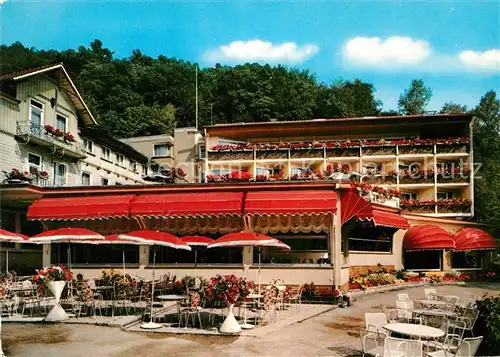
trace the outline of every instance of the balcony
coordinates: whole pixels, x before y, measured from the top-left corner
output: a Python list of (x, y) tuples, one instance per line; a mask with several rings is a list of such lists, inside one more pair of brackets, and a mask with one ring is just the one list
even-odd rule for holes
[(470, 216), (472, 203), (471, 200), (464, 198), (455, 198), (453, 199), (440, 199), (436, 201), (432, 200), (427, 201), (409, 200), (402, 200), (400, 205), (402, 209), (403, 213), (443, 216)]
[(54, 150), (58, 155), (65, 155), (77, 159), (82, 159), (86, 157), (85, 151), (83, 145), (77, 142), (68, 141), (64, 136), (58, 136), (48, 133), (46, 129), (43, 126), (29, 122), (18, 122), (17, 127), (16, 138), (21, 141), (25, 141), (25, 144), (29, 143)]

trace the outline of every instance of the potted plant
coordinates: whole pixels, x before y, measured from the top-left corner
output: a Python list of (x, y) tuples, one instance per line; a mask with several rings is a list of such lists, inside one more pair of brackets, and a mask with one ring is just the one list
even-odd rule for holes
[(219, 329), (221, 333), (233, 334), (241, 332), (241, 328), (234, 316), (233, 309), (236, 302), (245, 300), (253, 286), (252, 282), (248, 281), (244, 278), (238, 277), (234, 275), (230, 275), (224, 276), (218, 275), (215, 277), (211, 278), (207, 288), (207, 292), (209, 299), (213, 302), (224, 302), (228, 307), (228, 315)]
[(12, 184), (17, 183), (22, 183), (26, 182), (31, 183), (32, 179), (31, 174), (27, 171), (21, 172), (21, 171), (15, 168), (14, 168), (9, 172), (3, 171), (6, 176), (8, 184)]
[(42, 283), (47, 285), (55, 297), (56, 301), (54, 306), (45, 319), (45, 321), (54, 322), (67, 320), (69, 317), (60, 304), (60, 298), (67, 281), (71, 281), (73, 277), (72, 271), (62, 265), (55, 265), (53, 266), (49, 266), (39, 270), (36, 270), (36, 274), (32, 279), (36, 282)]

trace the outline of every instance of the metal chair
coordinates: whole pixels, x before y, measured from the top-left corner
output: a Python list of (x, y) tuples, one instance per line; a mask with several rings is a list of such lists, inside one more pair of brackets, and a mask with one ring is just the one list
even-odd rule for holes
[(440, 328), (442, 330), (445, 332), (445, 337), (434, 341), (433, 340), (433, 344), (438, 346), (446, 351), (451, 351), (449, 352), (455, 353), (459, 346), (461, 341), (462, 341), (466, 326), (464, 322), (445, 319), (442, 324)]
[(387, 316), (383, 313), (365, 313), (365, 327), (367, 330), (374, 331), (382, 331), (383, 329), (383, 325), (387, 324), (388, 323)]
[(397, 315), (397, 319), (401, 321), (408, 322), (408, 323), (413, 322), (422, 323), (422, 320), (420, 316), (416, 317), (414, 317), (412, 312), (410, 310), (414, 310), (414, 305), (413, 301), (398, 300), (397, 302), (396, 300)]
[(379, 356), (383, 355), (384, 351), (384, 342), (388, 335), (387, 333), (368, 330), (366, 329), (360, 329), (360, 337), (363, 355), (362, 356), (368, 355), (375, 356)]
[(463, 321), (466, 325), (465, 330), (470, 332), (471, 336), (474, 336), (473, 331), (473, 329), (479, 315), (479, 311), (475, 309), (471, 308), (467, 308), (466, 310), (465, 308), (462, 315), (457, 317), (457, 321)]
[(435, 351), (429, 351), (425, 354), (430, 357), (449, 357), (453, 356), (458, 357), (474, 357), (483, 339), (482, 335), (480, 337), (464, 338), (466, 339), (461, 340), (459, 345), (455, 353), (451, 351), (447, 351), (443, 348), (438, 345), (433, 343), (432, 341), (427, 344), (430, 349), (432, 347), (436, 349)]
[(398, 311), (395, 309), (388, 309), (386, 305), (382, 305), (382, 309), (387, 318), (387, 319), (390, 323), (397, 322), (398, 322)]
[(199, 324), (201, 329), (203, 328), (202, 323), (201, 316), (200, 312), (202, 308), (199, 306), (200, 302), (200, 295), (196, 292), (191, 292), (188, 299), (189, 301), (187, 306), (180, 309), (179, 320), (179, 326), (182, 327), (183, 316), (185, 320), (185, 328), (187, 328), (189, 321), (189, 317), (192, 317), (193, 326), (196, 327), (195, 321), (195, 317), (198, 317)]
[(408, 293), (398, 293), (397, 295), (397, 299), (400, 300), (411, 300)]
[(387, 337), (384, 342), (384, 346), (383, 357), (423, 357), (423, 345), (421, 341), (415, 340), (409, 340), (391, 337)]
[(437, 292), (437, 290), (432, 288), (425, 288), (424, 290), (425, 298), (428, 300), (435, 300)]

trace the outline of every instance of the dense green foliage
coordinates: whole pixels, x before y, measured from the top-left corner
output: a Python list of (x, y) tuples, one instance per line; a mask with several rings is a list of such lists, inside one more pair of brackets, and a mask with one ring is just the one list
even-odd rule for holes
[[(100, 40), (95, 40), (88, 48), (81, 46), (76, 50), (55, 51), (26, 48), (20, 43), (0, 47), (0, 73), (6, 73), (62, 61), (103, 128), (108, 134), (119, 137), (135, 136), (150, 133), (170, 132), (174, 126), (191, 126), (195, 124), (195, 90), (196, 64), (160, 55), (155, 59), (134, 50), (129, 58), (115, 59), (112, 51), (104, 47)], [(255, 64), (245, 64), (232, 67), (217, 65), (213, 68), (200, 69), (198, 74), (199, 92), (199, 118), (200, 126), (217, 123), (281, 120), (301, 120), (315, 118), (366, 116), (379, 115), (381, 103), (376, 99), (374, 86), (357, 79), (351, 81), (339, 80), (329, 85), (319, 82), (309, 71), (286, 67)]]
[(480, 169), (476, 176), (475, 195), (476, 199), (475, 203), (476, 215), (478, 219), (500, 228), (500, 162), (497, 155), (500, 151), (500, 99), (497, 99), (495, 92), (491, 91), (482, 96), (480, 103), (473, 112), (475, 116), (474, 131), (474, 157), (475, 163), (481, 165)]
[(474, 328), (474, 336), (484, 336), (478, 355), (489, 356), (497, 355), (500, 350), (500, 296), (490, 296), (486, 295), (476, 303), (480, 313), (479, 317)]
[(398, 106), (401, 112), (408, 115), (419, 114), (423, 113), (432, 96), (432, 90), (428, 87), (425, 86), (424, 82), (420, 79), (414, 79), (411, 84), (409, 89), (405, 90), (400, 96), (398, 103)]

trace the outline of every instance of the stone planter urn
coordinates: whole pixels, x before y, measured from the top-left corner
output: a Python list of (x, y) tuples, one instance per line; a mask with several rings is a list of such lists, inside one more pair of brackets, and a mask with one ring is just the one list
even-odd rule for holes
[(44, 321), (49, 322), (55, 322), (64, 321), (69, 319), (69, 317), (65, 311), (62, 307), (60, 303), (60, 298), (63, 290), (66, 284), (66, 281), (51, 281), (47, 283), (49, 288), (55, 297), (55, 304), (54, 306), (44, 320)]

